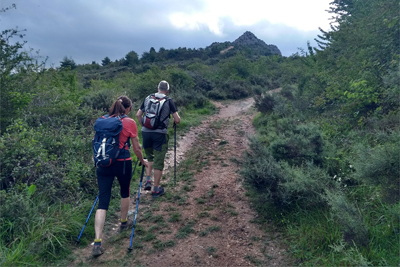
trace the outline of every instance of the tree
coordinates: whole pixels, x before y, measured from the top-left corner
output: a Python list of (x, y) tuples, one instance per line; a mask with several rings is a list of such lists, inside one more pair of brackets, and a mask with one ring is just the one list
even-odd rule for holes
[(325, 88), (319, 95), (319, 106), (325, 106), (329, 103), (342, 104), (342, 111), (347, 114), (357, 114), (353, 116), (358, 120), (370, 114), (375, 110), (380, 110), (384, 104), (383, 100), (388, 91), (394, 91), (397, 84), (392, 82), (385, 83), (386, 77), (390, 76), (398, 66), (397, 62), (399, 57), (399, 27), (398, 0), (366, 0), (362, 1), (348, 0), (336, 0), (331, 3), (330, 11), (334, 19), (331, 25), (331, 31), (322, 31), (317, 40), (320, 49), (316, 49), (316, 63), (318, 67), (318, 74), (313, 76), (318, 77), (318, 84), (314, 84), (314, 88)]
[(157, 54), (157, 53), (154, 48), (155, 47), (151, 47), (149, 52), (145, 52), (142, 54), (141, 61), (144, 63), (153, 63), (155, 61)]
[(74, 60), (70, 57), (69, 59), (66, 55), (60, 63), (60, 68), (64, 69), (68, 69), (72, 70), (76, 68), (76, 64)]
[(105, 57), (102, 61), (102, 66), (105, 66), (111, 63), (111, 61), (109, 57)]
[[(12, 119), (17, 117), (22, 108), (29, 104), (34, 95), (32, 91), (38, 78), (43, 72), (45, 64), (45, 61), (40, 63), (37, 59), (32, 57), (29, 53), (33, 50), (25, 51), (24, 48), (26, 41), (13, 41), (16, 37), (21, 39), (25, 36), (24, 32), (27, 30), (20, 30), (16, 28), (1, 31), (0, 38), (0, 107), (0, 112), (1, 132), (5, 131)], [(12, 9), (16, 9), (16, 5), (14, 3), (12, 6), (0, 9), (0, 14)]]
[(133, 66), (139, 63), (139, 61), (138, 54), (134, 51), (130, 51), (125, 57), (127, 65), (132, 66)]

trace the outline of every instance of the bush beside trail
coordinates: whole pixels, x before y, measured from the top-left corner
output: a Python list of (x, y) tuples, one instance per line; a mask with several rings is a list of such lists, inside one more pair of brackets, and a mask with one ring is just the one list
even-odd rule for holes
[[(399, 204), (399, 164), (400, 146), (399, 141), (400, 129), (398, 121), (399, 104), (387, 99), (389, 94), (398, 100), (400, 93), (398, 78), (394, 79), (393, 72), (398, 73), (398, 59), (400, 54), (398, 44), (398, 16), (392, 11), (381, 8), (398, 5), (395, 1), (365, 1), (350, 7), (338, 2), (332, 3), (332, 13), (336, 15), (339, 26), (330, 32), (324, 32), (319, 36), (320, 49), (309, 47), (302, 60), (303, 67), (301, 73), (292, 65), (286, 75), (294, 79), (281, 81), (282, 91), (271, 94), (264, 92), (255, 97), (256, 107), (259, 112), (253, 122), (258, 134), (251, 142), (251, 149), (246, 155), (241, 173), (260, 216), (259, 221), (272, 221), (279, 225), (287, 238), (293, 255), (298, 259), (298, 264), (331, 266), (343, 265), (388, 266), (399, 265), (400, 224), (398, 214)], [(386, 42), (384, 48), (378, 44), (372, 49), (375, 35), (384, 33)], [(381, 29), (372, 35), (363, 35), (368, 32), (366, 24)], [(383, 58), (365, 56), (373, 50)], [(361, 57), (366, 65), (379, 67), (364, 68), (359, 64)], [(367, 51), (359, 46), (360, 42), (371, 49)], [(384, 16), (386, 22), (391, 24), (381, 24)], [(360, 35), (353, 35), (355, 29)]]

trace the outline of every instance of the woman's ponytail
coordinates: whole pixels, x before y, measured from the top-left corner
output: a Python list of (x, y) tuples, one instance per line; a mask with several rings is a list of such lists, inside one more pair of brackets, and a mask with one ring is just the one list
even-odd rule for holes
[(119, 97), (118, 98), (112, 105), (109, 111), (109, 114), (110, 116), (115, 115), (117, 116), (126, 115), (126, 109), (132, 106), (132, 102), (127, 96), (123, 95)]

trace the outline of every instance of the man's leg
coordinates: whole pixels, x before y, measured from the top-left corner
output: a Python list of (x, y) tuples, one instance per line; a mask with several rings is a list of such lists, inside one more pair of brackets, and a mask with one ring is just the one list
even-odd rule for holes
[(154, 186), (159, 187), (161, 178), (162, 176), (163, 171), (161, 170), (154, 169)]
[(143, 148), (145, 151), (146, 156), (148, 161), (148, 166), (146, 169), (146, 178), (145, 183), (144, 190), (151, 190), (151, 173), (152, 175), (154, 157), (153, 144), (152, 133), (142, 132), (143, 144)]
[(168, 148), (168, 139), (169, 139), (167, 134), (159, 134), (157, 140), (156, 145), (154, 148), (154, 161), (153, 165), (154, 169), (154, 186), (152, 195), (154, 199), (164, 194), (164, 188), (160, 187), (160, 183), (164, 167), (164, 161)]
[[(151, 176), (151, 175), (153, 168), (153, 162), (148, 161), (148, 168), (146, 168), (146, 176)], [(147, 157), (147, 154), (146, 155)]]

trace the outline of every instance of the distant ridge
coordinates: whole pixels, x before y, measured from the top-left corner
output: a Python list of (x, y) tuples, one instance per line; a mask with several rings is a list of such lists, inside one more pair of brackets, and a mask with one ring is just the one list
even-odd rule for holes
[(281, 55), (281, 53), (277, 46), (271, 44), (269, 45), (267, 44), (263, 41), (257, 38), (254, 34), (249, 31), (247, 31), (243, 34), (233, 42), (233, 45), (240, 46), (258, 47), (263, 49), (268, 50), (273, 54), (277, 55)]
[(236, 53), (236, 51), (245, 51), (249, 54), (254, 55), (262, 55), (266, 56), (273, 55), (281, 55), (281, 52), (276, 45), (271, 44), (267, 44), (263, 41), (259, 39), (250, 31), (247, 31), (243, 34), (233, 42), (227, 42), (221, 43), (215, 42), (205, 49), (211, 49), (211, 50), (222, 54), (227, 53)]

